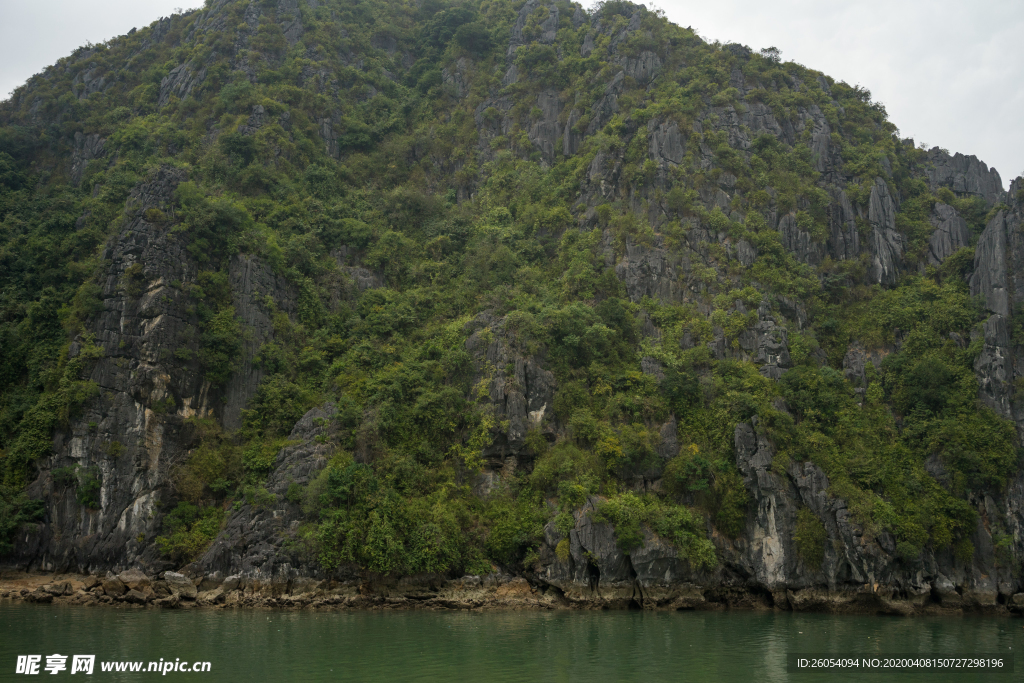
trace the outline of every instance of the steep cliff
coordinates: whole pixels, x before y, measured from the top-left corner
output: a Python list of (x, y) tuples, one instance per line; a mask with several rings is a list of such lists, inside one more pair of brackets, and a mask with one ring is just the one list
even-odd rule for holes
[(1024, 364), (1019, 336), (1024, 266), (1021, 179), (1004, 191), (999, 174), (976, 158), (902, 141), (869, 92), (739, 44), (709, 44), (641, 5), (607, 1), (590, 12), (568, 2), (400, 3), (218, 0), (60, 60), (0, 104), (0, 287), (0, 463), (3, 473), (0, 540), (7, 564), (48, 570), (182, 572), (228, 590), (264, 587), (276, 596), (342, 585), (387, 592), (397, 585), (479, 587), (478, 575), (525, 577), (543, 605), (697, 608), (725, 605), (902, 613), (1019, 606), (1024, 552), (1024, 407), (1016, 395)]

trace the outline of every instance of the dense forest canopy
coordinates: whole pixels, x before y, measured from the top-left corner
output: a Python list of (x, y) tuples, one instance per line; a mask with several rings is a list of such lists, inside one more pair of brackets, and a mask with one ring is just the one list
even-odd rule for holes
[[(144, 448), (139, 434), (107, 434), (83, 415), (109, 394), (94, 370), (105, 359), (135, 371), (137, 360), (202, 379), (210, 409), (175, 391), (138, 397), (139, 408), (186, 433), (188, 447), (162, 491), (160, 532), (144, 541), (178, 565), (200, 558), (234, 508), (275, 504), (266, 482), (296, 423), (313, 407), (333, 405), (325, 465), (306, 483), (289, 485), (285, 498), (303, 511), (293, 550), (327, 569), (353, 564), (381, 574), (529, 572), (549, 524), (566, 536), (589, 500), (628, 554), (654, 532), (698, 568), (719, 563), (712, 540), (743, 534), (751, 497), (736, 463), (735, 425), (750, 422), (776, 449), (772, 471), (814, 462), (869, 537), (887, 533), (908, 563), (929, 548), (971, 560), (979, 496), (1001, 491), (1020, 467), (1015, 423), (981, 401), (976, 371), (988, 306), (970, 291), (976, 243), (986, 224), (1020, 197), (942, 182), (932, 170), (948, 155), (903, 140), (869, 92), (780, 58), (779, 50), (709, 43), (644, 7), (613, 0), (587, 11), (572, 3), (502, 0), (207, 0), (207, 5), (100, 44), (83, 47), (19, 88), (0, 110), (0, 550), (8, 549), (19, 526), (48, 514), (26, 487), (43, 475), (52, 489), (70, 491), (86, 516), (103, 507), (107, 466)], [(105, 337), (95, 321), (117, 301), (156, 307), (162, 296), (183, 310), (178, 340), (158, 349)], [(188, 276), (168, 282), (141, 260), (119, 271), (114, 246), (129, 224), (170, 236)], [(256, 335), (242, 314), (232, 264), (244, 258), (263, 264), (278, 293), (255, 300), (272, 327)], [(803, 511), (796, 540), (805, 561), (821, 563), (823, 523)], [(63, 431), (90, 438), (88, 456), (47, 466)], [(225, 417), (232, 384), (244, 371), (260, 378), (236, 420)], [(991, 537), (1010, 554), (1009, 532), (992, 519)]]

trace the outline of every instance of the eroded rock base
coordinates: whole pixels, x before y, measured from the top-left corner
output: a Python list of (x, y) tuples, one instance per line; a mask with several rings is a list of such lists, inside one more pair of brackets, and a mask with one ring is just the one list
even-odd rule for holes
[(769, 592), (752, 588), (722, 586), (706, 588), (690, 584), (647, 591), (639, 587), (612, 586), (569, 595), (555, 587), (531, 584), (526, 578), (503, 575), (469, 576), (454, 580), (426, 577), (388, 582), (297, 579), (284, 584), (263, 582), (238, 576), (210, 576), (190, 578), (172, 571), (150, 578), (137, 569), (116, 575), (94, 576), (0, 571), (0, 599), (18, 602), (130, 608), (210, 608), (303, 609), (556, 610), (635, 609), (669, 611), (692, 610), (740, 610), (817, 612), (843, 614), (930, 615), (957, 615), (971, 613), (1005, 616), (1024, 616), (1024, 593), (1001, 602), (996, 595), (899, 596), (881, 587), (846, 588), (838, 590), (815, 588)]

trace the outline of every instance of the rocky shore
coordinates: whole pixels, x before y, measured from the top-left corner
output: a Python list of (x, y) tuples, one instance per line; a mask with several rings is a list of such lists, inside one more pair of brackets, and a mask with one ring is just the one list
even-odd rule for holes
[(853, 614), (942, 615), (982, 614), (996, 616), (1024, 616), (1024, 594), (1017, 594), (1005, 604), (963, 595), (959, 601), (921, 596), (909, 599), (881, 589), (831, 591), (817, 588), (771, 593), (733, 589), (706, 590), (694, 585), (683, 586), (638, 600), (613, 590), (588, 596), (569, 596), (553, 586), (534, 585), (522, 577), (502, 575), (468, 576), (452, 581), (430, 576), (389, 582), (345, 582), (298, 579), (284, 584), (262, 582), (237, 575), (192, 577), (169, 571), (153, 577), (137, 569), (102, 576), (11, 571), (0, 572), (0, 601), (126, 608), (209, 609), (239, 608), (300, 610), (393, 609), (465, 610), (540, 610), (645, 609), (665, 611), (708, 610), (794, 611)]

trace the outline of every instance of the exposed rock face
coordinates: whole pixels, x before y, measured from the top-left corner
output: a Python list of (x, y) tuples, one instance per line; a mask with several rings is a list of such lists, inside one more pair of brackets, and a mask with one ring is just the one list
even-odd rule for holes
[(685, 146), (678, 125), (674, 122), (658, 124), (653, 120), (648, 123), (648, 129), (650, 133), (650, 155), (652, 159), (662, 164), (668, 164), (677, 165), (681, 163), (685, 154)]
[[(507, 53), (510, 58), (514, 56), (519, 47), (530, 42), (524, 34), (528, 18), (543, 4), (538, 0), (528, 0), (519, 11), (516, 21), (512, 29), (512, 35)], [(559, 11), (556, 5), (546, 6), (549, 14), (539, 26), (540, 34), (535, 39), (544, 44), (549, 44), (554, 41), (558, 23)]]
[(340, 149), (338, 141), (338, 137), (333, 128), (332, 121), (330, 118), (321, 118), (318, 122), (317, 127), (317, 131), (323, 142), (325, 151), (329, 156), (335, 159), (339, 158), (340, 154)]
[(811, 234), (800, 229), (797, 224), (795, 214), (790, 213), (782, 217), (779, 222), (779, 231), (782, 237), (783, 246), (789, 251), (793, 253), (799, 261), (812, 265), (820, 265), (825, 253), (824, 245), (814, 241)]
[(103, 73), (101, 68), (97, 67), (90, 67), (76, 75), (72, 82), (72, 86), (76, 95), (79, 100), (84, 100), (94, 93), (106, 90), (112, 84)]
[(95, 133), (87, 135), (77, 131), (74, 136), (74, 149), (72, 154), (71, 179), (76, 185), (80, 183), (87, 164), (94, 159), (102, 157), (105, 153), (104, 146), (105, 140)]
[(938, 265), (947, 257), (970, 244), (970, 234), (966, 223), (951, 206), (940, 203), (936, 203), (932, 220), (935, 230), (929, 241), (929, 247), (928, 262), (933, 265)]
[(931, 189), (936, 190), (940, 187), (947, 187), (960, 196), (981, 196), (989, 206), (994, 205), (1004, 193), (1002, 182), (998, 172), (994, 168), (990, 169), (973, 155), (968, 156), (958, 153), (951, 156), (934, 146), (928, 153), (927, 160), (930, 166), (926, 171)]
[(1005, 212), (1000, 211), (987, 225), (976, 246), (975, 257), (975, 268), (970, 281), (971, 296), (982, 296), (988, 310), (1003, 317), (1010, 316), (1010, 304), (1007, 275), (1007, 264), (1008, 250)]
[(649, 50), (644, 50), (636, 57), (623, 57), (620, 61), (624, 74), (629, 76), (635, 80), (639, 84), (646, 85), (652, 81), (661, 67), (662, 63), (660, 57), (655, 53)]
[(679, 258), (660, 245), (656, 244), (649, 247), (638, 244), (628, 237), (625, 247), (625, 253), (615, 266), (616, 274), (625, 283), (627, 292), (632, 301), (640, 301), (645, 295), (667, 303), (678, 301), (680, 297), (680, 284), (678, 278)]
[[(104, 309), (89, 327), (103, 353), (89, 375), (101, 392), (59, 433), (28, 494), (48, 500), (48, 521), (20, 537), (14, 561), (35, 568), (112, 572), (85, 589), (106, 599), (164, 606), (239, 604), (241, 591), (263, 592), (280, 605), (310, 604), (283, 595), (315, 595), (317, 600), (355, 599), (360, 590), (358, 568), (345, 567), (328, 576), (300, 541), (301, 508), (288, 489), (312, 482), (333, 454), (332, 403), (308, 411), (295, 425), (266, 482), (268, 497), (243, 502), (202, 557), (176, 574), (153, 545), (165, 510), (176, 501), (169, 482), (196, 443), (189, 417), (215, 417), (228, 432), (241, 426), (242, 412), (264, 377), (254, 357), (273, 337), (274, 310), (293, 315), (299, 294), (258, 257), (239, 253), (227, 264), (232, 306), (244, 332), (238, 366), (224, 387), (212, 387), (202, 373), (187, 289), (200, 270), (175, 227), (173, 192), (186, 175), (165, 167), (134, 189), (126, 206), (126, 221), (102, 257), (110, 264), (103, 286)], [(693, 163), (710, 179), (693, 189), (695, 207), (717, 209), (738, 224), (750, 210), (749, 189), (730, 172), (712, 141), (723, 138), (737, 155), (749, 160), (762, 133), (791, 146), (808, 139), (826, 211), (827, 235), (801, 230), (794, 206), (781, 207), (780, 192), (762, 183), (767, 228), (777, 229), (784, 248), (806, 265), (866, 259), (868, 283), (892, 287), (906, 271), (905, 238), (896, 227), (899, 194), (888, 157), (866, 203), (852, 204), (829, 118), (814, 104), (781, 121), (763, 101), (706, 104), (688, 121), (652, 117), (643, 129), (620, 105), (657, 80), (671, 55), (666, 44), (626, 53), (629, 37), (642, 30), (645, 10), (633, 5), (616, 19), (575, 10), (570, 24), (586, 31), (580, 52), (585, 57), (607, 43), (607, 82), (596, 84), (593, 99), (568, 96), (551, 86), (528, 91), (533, 101), (517, 102), (516, 95), (534, 76), (514, 58), (523, 46), (556, 42), (560, 7), (528, 0), (516, 16), (504, 62), (474, 113), (481, 161), (493, 158), (496, 139), (523, 131), (531, 144), (514, 151), (550, 166), (562, 155), (590, 154), (573, 210), (582, 228), (597, 227), (600, 204), (620, 201), (651, 231), (620, 237), (605, 225), (600, 250), (634, 304), (648, 297), (666, 305), (687, 304), (707, 314), (709, 287), (697, 271), (738, 282), (737, 271), (757, 264), (757, 248), (664, 199), (681, 167)], [(1024, 471), (1001, 494), (970, 500), (981, 520), (970, 539), (977, 551), (971, 564), (958, 563), (947, 550), (904, 557), (889, 534), (861, 528), (815, 463), (777, 462), (774, 445), (756, 420), (735, 425), (733, 456), (752, 502), (741, 534), (729, 539), (708, 526), (721, 564), (713, 570), (699, 571), (647, 528), (641, 546), (627, 554), (616, 545), (614, 529), (594, 515), (602, 500), (593, 496), (574, 515), (568, 536), (547, 524), (537, 564), (515, 579), (399, 579), (378, 585), (382, 599), (465, 607), (486, 591), (499, 604), (698, 608), (727, 604), (802, 609), (850, 609), (902, 613), (927, 609), (994, 609), (1003, 603), (1024, 609), (1021, 578), (997, 562), (989, 521), (1024, 539)], [(1005, 195), (998, 174), (974, 158), (933, 150), (928, 155), (930, 187), (1012, 204), (992, 218), (976, 246), (970, 289), (991, 313), (981, 329), (983, 348), (975, 363), (980, 400), (1024, 431), (1024, 410), (1015, 403), (1015, 386), (1024, 369), (1010, 317), (1024, 299), (1024, 248), (1018, 180)], [(557, 386), (542, 350), (527, 352), (517, 337), (513, 319), (483, 312), (465, 327), (481, 401), (496, 419), (484, 479), (476, 489), (482, 494), (526, 462), (526, 437), (533, 429), (552, 442), (564, 431), (552, 413)], [(755, 323), (731, 340), (717, 327), (709, 345), (713, 358), (754, 361), (764, 376), (777, 381), (790, 367), (790, 334), (808, 321), (799, 304), (780, 297), (759, 305)], [(936, 266), (972, 240), (965, 222), (952, 207), (935, 205), (927, 260)], [(174, 67), (159, 85), (158, 106), (199, 94), (208, 70), (192, 60)], [(625, 134), (639, 135), (640, 162), (655, 169), (636, 182), (624, 146), (586, 147), (619, 114)], [(245, 55), (271, 1), (246, 6), (237, 31), (234, 68), (252, 81), (258, 72)], [(53, 470), (77, 465), (101, 482), (97, 509), (86, 508), (54, 480)], [(346, 51), (344, 63), (355, 70), (378, 69), (377, 60), (414, 61), (391, 34), (376, 33), (368, 56)], [(826, 530), (822, 563), (809, 567), (794, 539), (799, 511), (809, 510)], [(385, 286), (384, 278), (343, 249), (332, 254), (346, 278), (335, 295)], [(854, 343), (843, 358), (843, 372), (862, 392), (889, 349), (867, 349)], [(89, 162), (106, 155), (105, 140), (95, 133), (75, 133), (70, 174), (77, 184)], [(312, 119), (329, 157), (341, 159), (342, 108), (327, 108)], [(458, 100), (469, 97), (475, 65), (464, 56), (442, 69), (442, 80)], [(278, 0), (276, 19), (289, 46), (305, 35), (298, 0)], [(678, 454), (682, 421), (672, 416), (653, 425), (662, 462)], [(342, 85), (310, 52), (300, 78), (319, 82), (320, 93), (337, 95)], [(756, 83), (737, 67), (728, 76), (734, 92), (814, 87), (814, 83)], [(106, 90), (111, 79), (90, 66), (75, 76), (76, 98)], [(253, 136), (273, 121), (264, 107), (256, 104), (238, 133)], [(626, 484), (636, 490), (659, 491), (661, 464)], [(68, 597), (68, 585), (55, 582), (30, 593), (36, 602)], [(658, 383), (667, 369), (650, 354), (640, 360), (640, 371)], [(651, 315), (641, 314), (638, 328), (653, 343), (663, 338)], [(211, 12), (198, 18), (191, 34), (214, 28), (225, 18)], [(752, 58), (747, 47), (733, 44), (723, 48), (741, 61)], [(925, 464), (941, 483), (947, 475), (936, 456)], [(72, 344), (72, 356), (91, 347), (85, 335)], [(151, 39), (167, 36), (171, 22), (159, 22)], [(327, 594), (327, 583), (347, 582), (343, 594)], [(689, 349), (696, 343), (688, 334), (679, 343)], [(729, 310), (746, 314), (740, 301)]]
[(758, 310), (758, 321), (752, 330), (746, 331), (740, 335), (739, 342), (740, 346), (751, 354), (755, 363), (761, 364), (761, 374), (772, 379), (779, 379), (791, 365), (791, 361), (788, 346), (788, 334), (787, 329), (776, 321), (767, 304), (762, 304)]
[[(68, 427), (54, 436), (53, 455), (41, 462), (38, 479), (28, 487), (30, 494), (49, 501), (48, 522), (27, 533), (12, 560), (44, 569), (118, 569), (135, 566), (156, 572), (171, 564), (161, 559), (153, 540), (162, 531), (161, 505), (174, 501), (171, 485), (174, 469), (186, 459), (195, 436), (187, 418), (213, 416), (226, 425), (239, 425), (241, 409), (256, 390), (260, 375), (251, 363), (255, 348), (270, 337), (270, 319), (260, 300), (275, 298), (281, 310), (290, 310), (294, 297), (256, 258), (239, 254), (230, 266), (235, 308), (244, 327), (252, 330), (241, 369), (219, 390), (205, 380), (198, 359), (197, 321), (185, 288), (196, 280), (199, 270), (180, 234), (175, 233), (172, 194), (186, 174), (179, 169), (161, 168), (131, 192), (126, 204), (124, 225), (102, 256), (111, 264), (103, 288), (103, 309), (90, 328), (103, 355), (93, 366), (90, 378), (100, 390)], [(100, 481), (99, 500), (95, 510), (78, 503), (74, 490), (53, 482), (52, 469), (77, 466), (80, 473)], [(86, 340), (80, 338), (71, 346), (71, 356), (81, 353)]]
[(884, 354), (876, 350), (868, 351), (859, 344), (852, 344), (845, 355), (843, 361), (844, 376), (857, 387), (866, 387), (868, 383), (867, 369), (869, 364), (873, 365), (875, 370), (879, 369)]
[(206, 66), (195, 67), (190, 61), (179, 65), (173, 69), (163, 78), (161, 82), (158, 106), (163, 107), (168, 103), (172, 95), (182, 100), (188, 97), (198, 85), (204, 81), (206, 76)]
[(254, 135), (268, 122), (269, 118), (263, 105), (255, 105), (249, 118), (245, 124), (239, 127), (238, 132), (244, 135)]
[(586, 130), (586, 135), (593, 135), (604, 127), (619, 110), (618, 97), (622, 92), (624, 85), (624, 72), (620, 71), (606, 84), (603, 97), (592, 107), (592, 118)]
[[(145, 218), (147, 209), (168, 210), (171, 194), (185, 176), (180, 170), (164, 169), (130, 194), (124, 228), (104, 256), (112, 262), (103, 292), (105, 308), (93, 325), (93, 332), (105, 355), (95, 366), (91, 377), (102, 390), (67, 432), (56, 435), (53, 456), (42, 466), (38, 480), (29, 487), (37, 496), (52, 500), (51, 519), (24, 547), (24, 554), (43, 568), (112, 566), (158, 562), (155, 548), (145, 542), (159, 531), (159, 516), (155, 514), (160, 489), (167, 486), (171, 467), (184, 455), (183, 418), (209, 412), (209, 388), (193, 367), (171, 367), (166, 350), (191, 346), (184, 339), (188, 325), (183, 294), (170, 283), (195, 278), (195, 269), (181, 242), (170, 235), (170, 225), (150, 224)], [(73, 491), (59, 489), (50, 478), (50, 469), (75, 465), (95, 475), (101, 482), (99, 509), (88, 509), (77, 503)], [(170, 397), (179, 408), (170, 414), (160, 414), (149, 406)], [(141, 279), (130, 292), (125, 285), (126, 273), (138, 263)]]
[(577, 125), (581, 118), (581, 114), (577, 109), (573, 108), (569, 113), (563, 133), (563, 154), (566, 156), (572, 156), (578, 151), (582, 138), (582, 134), (577, 129)]
[(544, 529), (548, 552), (545, 556), (548, 562), (538, 576), (540, 580), (561, 590), (570, 601), (610, 607), (626, 607), (633, 603), (642, 606), (644, 599), (644, 585), (653, 585), (662, 578), (673, 584), (685, 576), (686, 565), (675, 558), (674, 549), (668, 549), (668, 553), (658, 553), (656, 538), (649, 549), (645, 543), (645, 555), (641, 561), (639, 574), (633, 563), (633, 557), (622, 552), (617, 546), (613, 526), (595, 522), (592, 518), (599, 500), (592, 498), (575, 515), (575, 525), (568, 535), (568, 556), (563, 560), (553, 551), (563, 539), (552, 522)]
[(830, 226), (829, 243), (830, 253), (838, 260), (856, 259), (860, 251), (859, 233), (854, 219), (855, 214), (847, 195), (842, 189), (834, 189), (833, 194), (833, 201), (828, 208), (829, 228)]
[[(488, 399), (495, 412), (496, 425), (493, 444), (484, 450), (484, 456), (490, 458), (499, 469), (509, 465), (513, 470), (524, 446), (527, 430), (539, 429), (553, 440), (552, 411), (555, 383), (553, 374), (543, 367), (543, 359), (526, 354), (521, 348), (515, 330), (510, 328), (507, 321), (483, 312), (468, 324), (467, 331), (472, 331), (466, 342), (466, 349), (474, 358), (474, 366), (481, 381), (488, 383)], [(500, 426), (504, 422), (507, 428)]]
[(899, 271), (903, 261), (903, 237), (896, 229), (895, 218), (897, 207), (890, 194), (886, 182), (880, 178), (876, 178), (870, 194), (868, 217), (872, 227), (871, 242), (871, 257), (870, 276), (874, 282), (888, 285), (895, 284), (899, 276)]
[(323, 576), (325, 572), (316, 565), (315, 560), (295, 548), (295, 532), (303, 517), (300, 503), (287, 499), (288, 488), (293, 484), (306, 485), (325, 467), (335, 448), (325, 439), (317, 441), (318, 436), (329, 435), (336, 410), (333, 404), (328, 403), (305, 414), (294, 427), (289, 437), (289, 443), (278, 453), (273, 471), (266, 483), (266, 490), (274, 496), (274, 501), (247, 501), (237, 510), (233, 510), (218, 537), (202, 557), (186, 569), (188, 574), (209, 575), (219, 572), (221, 576), (243, 575), (269, 582), (287, 582), (298, 577)]
[(457, 60), (452, 69), (446, 68), (442, 69), (442, 81), (447, 85), (451, 87), (457, 98), (465, 98), (469, 93), (469, 82), (468, 78), (469, 62), (464, 56)]
[(301, 14), (297, 0), (280, 0), (277, 8), (280, 26), (289, 46), (294, 46), (299, 40), (303, 34), (304, 28), (301, 19)]
[[(827, 476), (813, 463), (791, 464), (783, 472), (773, 465), (774, 447), (754, 421), (735, 427), (736, 463), (754, 500), (741, 538), (713, 537), (722, 564), (711, 572), (697, 571), (662, 540), (646, 531), (642, 546), (627, 556), (617, 547), (613, 527), (593, 520), (601, 499), (593, 498), (575, 515), (575, 524), (566, 539), (551, 523), (545, 528), (545, 543), (536, 580), (558, 588), (569, 602), (587, 606), (698, 609), (717, 604), (819, 611), (840, 611), (903, 614), (949, 610), (996, 610), (1021, 590), (1020, 579), (995, 559), (991, 537), (981, 522), (971, 539), (978, 551), (969, 566), (956, 561), (949, 550), (937, 553), (926, 551), (914, 561), (900, 557), (894, 539), (885, 531), (872, 536), (854, 522), (845, 502), (830, 492)], [(797, 510), (807, 508), (823, 523), (826, 535), (821, 566), (807, 566), (795, 541)], [(749, 586), (757, 586), (760, 593), (749, 593)]]
[[(988, 223), (975, 248), (974, 271), (970, 280), (970, 295), (981, 297), (991, 315), (983, 326), (984, 348), (975, 361), (975, 371), (979, 381), (979, 397), (1002, 416), (1015, 419), (1019, 432), (1024, 431), (1024, 411), (1014, 405), (1014, 381), (1024, 373), (1024, 363), (1015, 347), (1020, 343), (1010, 338), (1010, 315), (1024, 300), (1024, 273), (1020, 272), (1024, 264), (1024, 240), (1020, 228), (1023, 223), (1019, 200), (1007, 210), (1000, 210)], [(1020, 184), (1019, 180), (1010, 186), (1012, 194)]]
[(555, 90), (545, 90), (538, 95), (537, 106), (540, 110), (541, 114), (529, 130), (528, 137), (535, 147), (541, 152), (543, 160), (550, 165), (554, 160), (557, 139), (559, 135), (558, 115), (563, 107)]
[(241, 427), (241, 412), (256, 391), (263, 377), (263, 371), (252, 362), (262, 345), (273, 338), (273, 324), (271, 311), (267, 310), (265, 302), (268, 296), (275, 301), (279, 310), (289, 314), (294, 313), (296, 297), (293, 287), (280, 276), (275, 274), (258, 257), (241, 254), (232, 257), (228, 271), (236, 316), (242, 323), (247, 332), (242, 341), (243, 347), (240, 366), (235, 372), (225, 391), (222, 419), (224, 428), (231, 431)]

